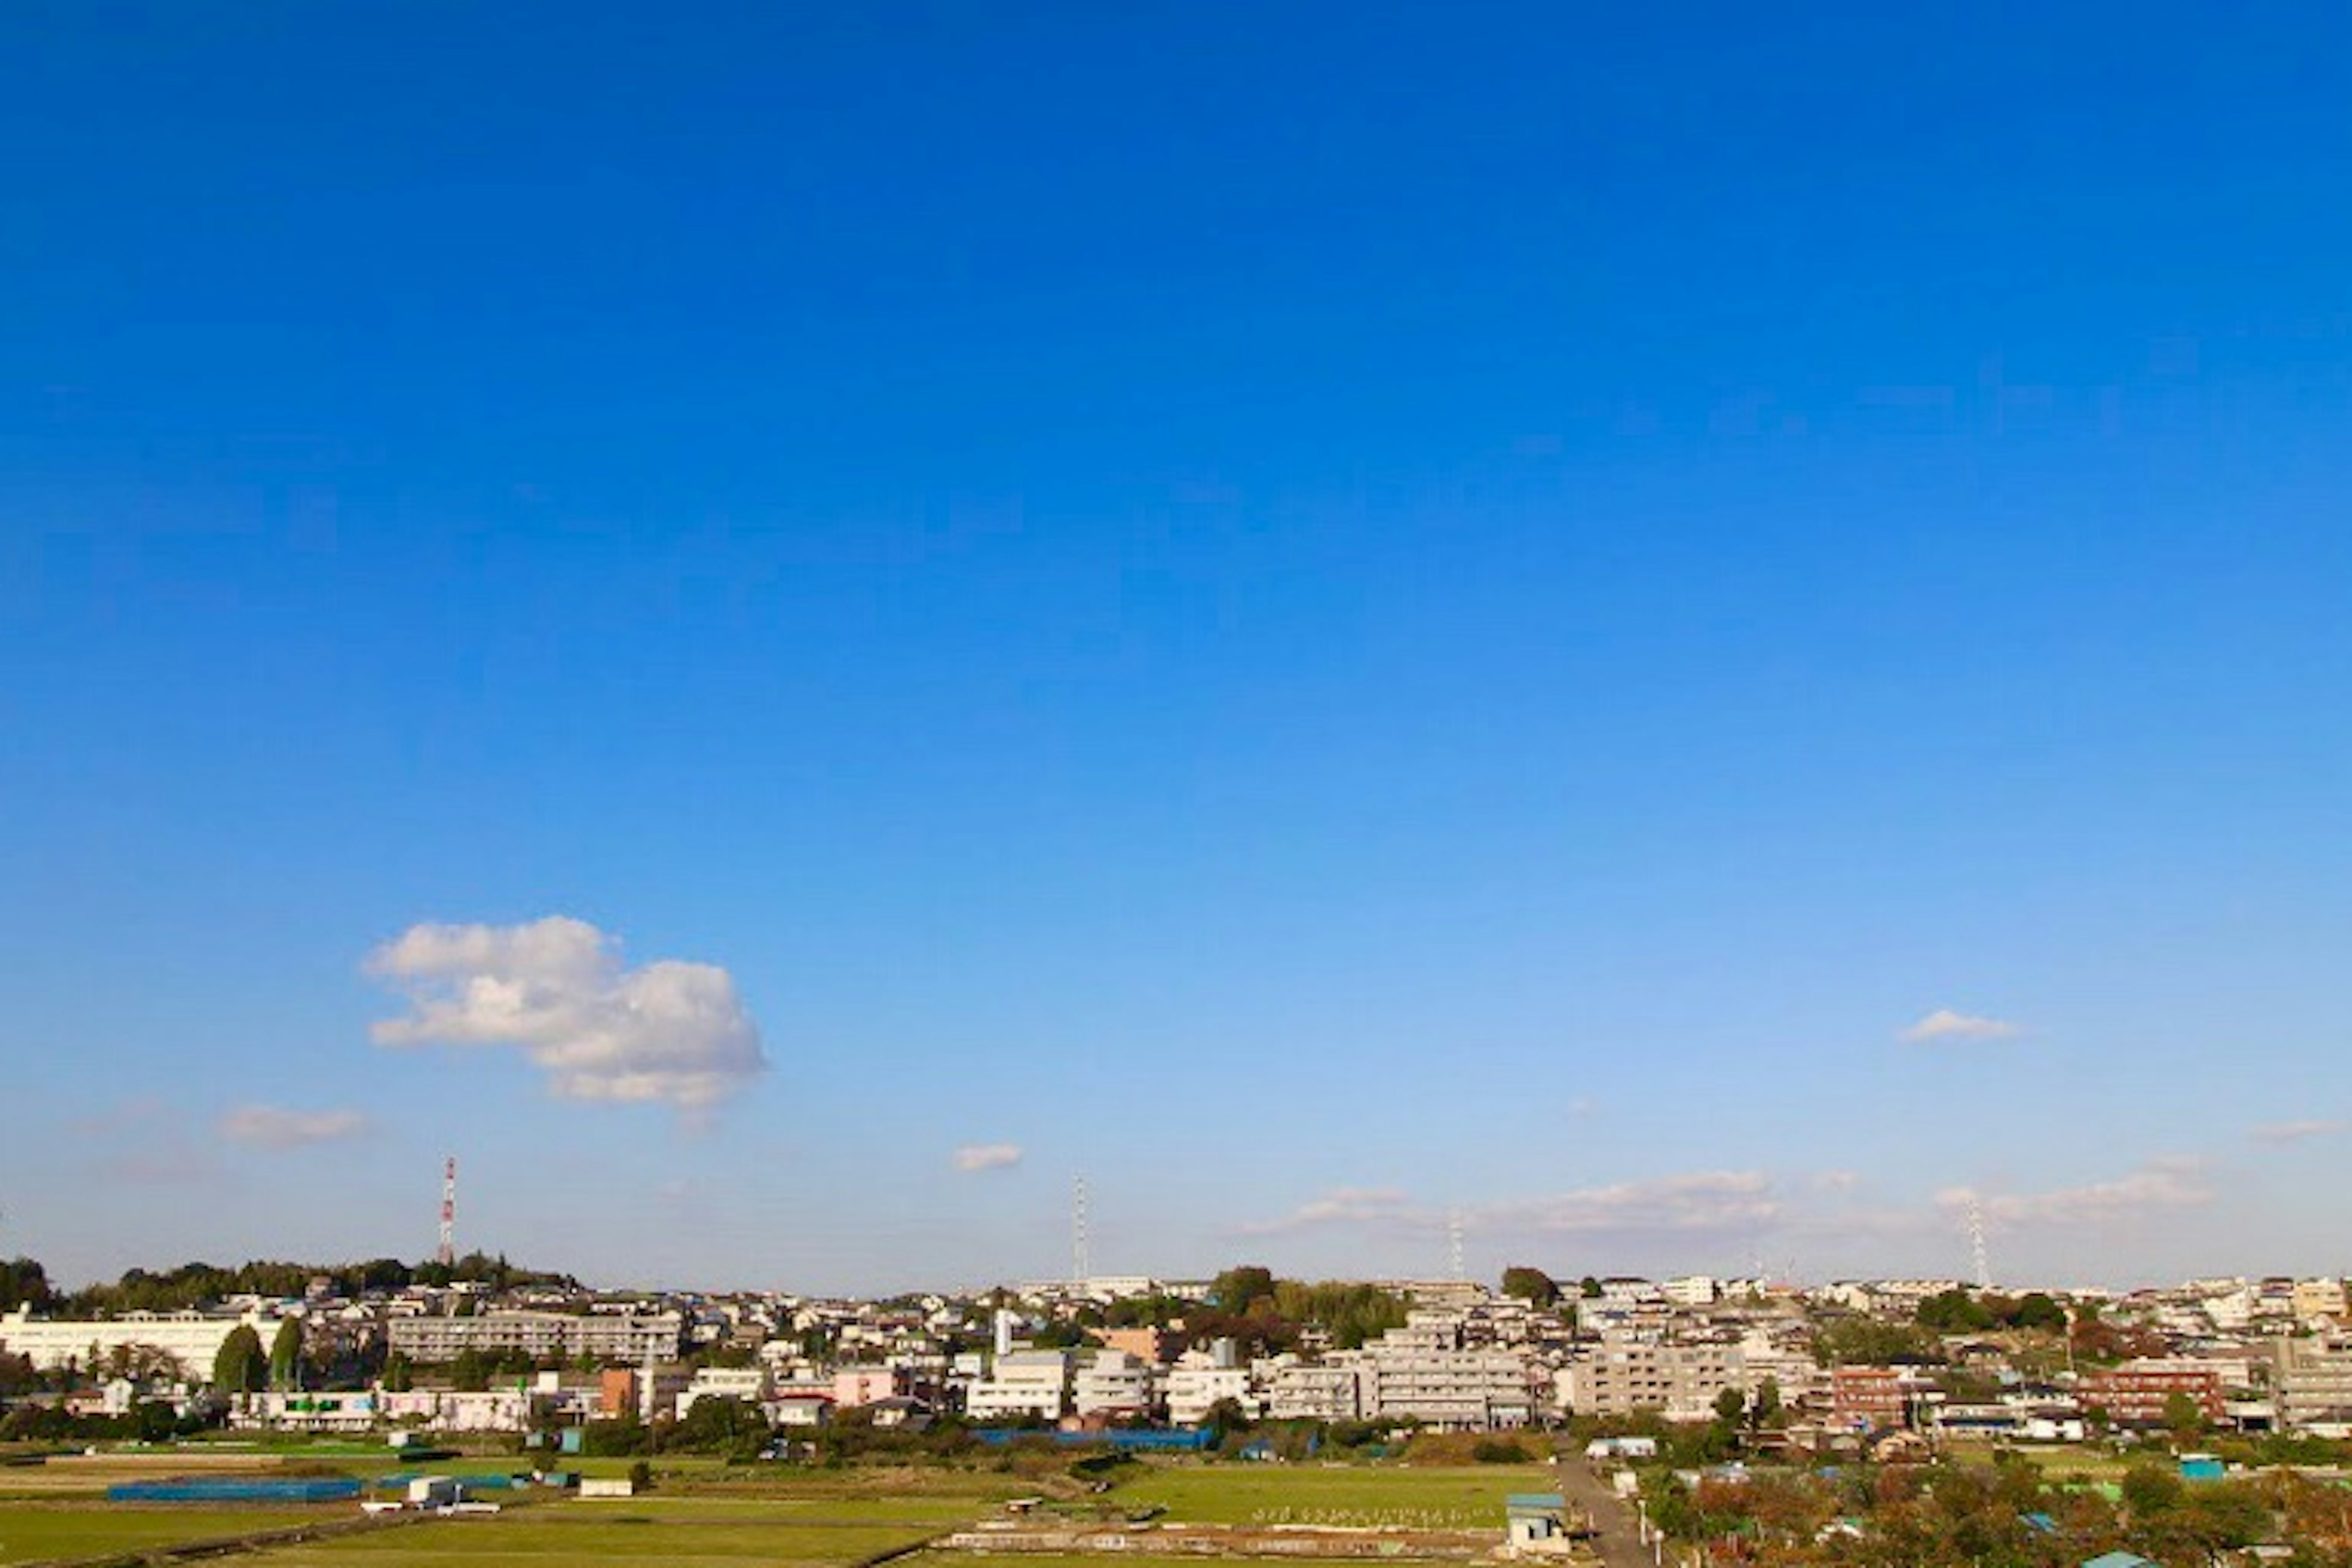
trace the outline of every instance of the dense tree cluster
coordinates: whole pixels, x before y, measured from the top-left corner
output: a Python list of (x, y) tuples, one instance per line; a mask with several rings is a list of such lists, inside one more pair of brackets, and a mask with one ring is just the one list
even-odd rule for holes
[(1337, 1281), (1311, 1283), (1277, 1279), (1261, 1265), (1225, 1269), (1213, 1283), (1209, 1303), (1183, 1319), (1187, 1338), (1196, 1345), (1229, 1337), (1253, 1352), (1276, 1352), (1296, 1346), (1307, 1330), (1320, 1331), (1336, 1348), (1351, 1349), (1405, 1321), (1407, 1307), (1402, 1299), (1370, 1284)]
[(2171, 1468), (2152, 1463), (2135, 1467), (2124, 1479), (2119, 1504), (2089, 1487), (2052, 1485), (2032, 1461), (2003, 1455), (1996, 1462), (1848, 1467), (1811, 1471), (1770, 1468), (1712, 1474), (1692, 1485), (1676, 1470), (1663, 1467), (1644, 1477), (1643, 1494), (1651, 1519), (1673, 1539), (1719, 1545), (1723, 1555), (1762, 1568), (1832, 1563), (1865, 1568), (2067, 1568), (2110, 1550), (2130, 1550), (2166, 1563), (2203, 1563), (2287, 1531), (2305, 1542), (2296, 1563), (2335, 1565), (2347, 1563), (2339, 1530), (2298, 1531), (2295, 1523), (2316, 1510), (2323, 1489), (2291, 1474), (2250, 1481), (2183, 1482)]
[(477, 1285), (494, 1291), (532, 1285), (577, 1286), (569, 1276), (529, 1270), (478, 1251), (446, 1266), (435, 1261), (412, 1265), (390, 1258), (332, 1266), (256, 1259), (227, 1268), (195, 1260), (159, 1272), (133, 1267), (114, 1281), (64, 1294), (53, 1289), (37, 1261), (20, 1258), (0, 1267), (0, 1308), (29, 1303), (37, 1310), (63, 1317), (112, 1317), (133, 1311), (168, 1312), (204, 1307), (235, 1296), (289, 1299), (304, 1296), (314, 1280), (324, 1280), (334, 1293), (347, 1297), (423, 1286)]
[(1916, 1310), (1915, 1320), (1922, 1327), (1945, 1334), (1981, 1332), (2000, 1329), (2063, 1333), (2069, 1327), (2069, 1318), (2065, 1309), (2048, 1294), (2038, 1290), (2014, 1297), (1992, 1292), (1977, 1295), (1960, 1286), (1925, 1298)]

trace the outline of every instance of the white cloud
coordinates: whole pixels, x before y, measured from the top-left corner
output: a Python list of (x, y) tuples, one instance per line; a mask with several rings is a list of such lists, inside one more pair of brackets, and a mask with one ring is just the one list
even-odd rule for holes
[(2272, 1144), (2287, 1144), (2342, 1133), (2351, 1125), (2341, 1120), (2298, 1120), (2263, 1124), (2251, 1129), (2250, 1135), (2256, 1142)]
[(1828, 1192), (1843, 1193), (1853, 1191), (1860, 1186), (1863, 1179), (1860, 1173), (1853, 1170), (1826, 1170), (1814, 1173), (1811, 1184), (1818, 1189)]
[(1948, 1210), (1963, 1210), (1972, 1202), (1979, 1204), (1986, 1220), (2003, 1228), (2097, 1226), (2130, 1219), (2145, 1214), (2202, 1205), (2214, 1196), (2204, 1176), (2204, 1163), (2190, 1157), (2150, 1160), (2138, 1170), (2113, 1179), (2036, 1194), (1979, 1194), (1963, 1186), (1937, 1193), (1937, 1203)]
[(1420, 1229), (1434, 1223), (1431, 1215), (1415, 1209), (1402, 1191), (1388, 1188), (1338, 1188), (1309, 1201), (1289, 1214), (1272, 1220), (1247, 1223), (1236, 1227), (1239, 1234), (1249, 1236), (1270, 1236), (1335, 1224), (1385, 1222)]
[[(1462, 1207), (1458, 1212), (1463, 1227), (1484, 1234), (1529, 1236), (1680, 1234), (1768, 1226), (1780, 1218), (1781, 1209), (1769, 1177), (1755, 1172), (1698, 1172)], [(1391, 1188), (1337, 1188), (1305, 1204), (1286, 1215), (1237, 1227), (1244, 1236), (1271, 1236), (1330, 1226), (1364, 1226), (1395, 1232), (1433, 1233), (1447, 1225), (1450, 1212), (1415, 1204), (1403, 1192)]]
[(1948, 1008), (1938, 1008), (1900, 1032), (1898, 1038), (1909, 1043), (1925, 1043), (1946, 1040), (1999, 1040), (2015, 1037), (2022, 1032), (2021, 1025), (1990, 1017), (1968, 1015)]
[(229, 1110), (219, 1122), (220, 1136), (233, 1142), (272, 1151), (283, 1151), (348, 1139), (366, 1130), (365, 1118), (352, 1110), (300, 1110), (250, 1102)]
[(956, 1150), (953, 1158), (954, 1166), (961, 1172), (974, 1173), (1008, 1169), (1017, 1166), (1024, 1157), (1021, 1145), (1007, 1142), (965, 1145)]
[(1685, 1232), (1761, 1226), (1778, 1222), (1782, 1211), (1771, 1178), (1759, 1172), (1712, 1171), (1633, 1181), (1484, 1206), (1468, 1211), (1465, 1221), (1480, 1229), (1557, 1235)]
[(516, 1047), (546, 1074), (553, 1093), (579, 1100), (665, 1102), (689, 1111), (707, 1109), (743, 1089), (767, 1068), (760, 1035), (725, 968), (669, 959), (625, 968), (617, 941), (582, 920), (551, 917), (515, 926), (418, 924), (369, 955), (365, 969), (407, 996), (410, 1013), (375, 1025), (371, 1035), (381, 1045), (447, 1044)]

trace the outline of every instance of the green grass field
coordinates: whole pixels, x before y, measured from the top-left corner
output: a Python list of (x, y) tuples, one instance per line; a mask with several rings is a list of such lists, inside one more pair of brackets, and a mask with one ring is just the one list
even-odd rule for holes
[(56, 1558), (85, 1556), (240, 1535), (250, 1531), (304, 1522), (325, 1516), (320, 1509), (258, 1510), (202, 1508), (129, 1508), (100, 1503), (36, 1505), (0, 1502), (0, 1565)]
[(1549, 1468), (1531, 1465), (1421, 1468), (1392, 1466), (1249, 1465), (1226, 1463), (1158, 1467), (1119, 1483), (1112, 1498), (1125, 1507), (1161, 1506), (1171, 1521), (1244, 1525), (1315, 1524), (1357, 1527), (1386, 1525), (1436, 1529), (1500, 1529), (1507, 1493), (1553, 1489), (1557, 1479)]
[(832, 1526), (793, 1522), (786, 1513), (764, 1521), (723, 1506), (703, 1517), (676, 1507), (656, 1509), (651, 1499), (598, 1502), (571, 1501), (487, 1518), (431, 1521), (398, 1529), (273, 1549), (253, 1559), (258, 1568), (530, 1568), (585, 1561), (659, 1562), (667, 1568), (740, 1568), (751, 1563), (792, 1564), (795, 1568), (835, 1568), (920, 1541), (930, 1530), (903, 1525)]

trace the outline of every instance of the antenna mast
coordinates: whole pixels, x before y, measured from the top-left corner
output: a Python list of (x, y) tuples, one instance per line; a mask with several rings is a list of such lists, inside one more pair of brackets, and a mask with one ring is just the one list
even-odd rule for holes
[(1981, 1202), (1975, 1194), (1970, 1195), (1968, 1215), (1968, 1228), (1971, 1245), (1976, 1287), (1980, 1291), (1988, 1291), (1992, 1288), (1985, 1226)]
[(439, 1219), (438, 1243), (436, 1256), (438, 1262), (445, 1267), (455, 1265), (455, 1229), (457, 1179), (457, 1162), (453, 1154), (446, 1160)]
[(1458, 1206), (1449, 1210), (1447, 1219), (1448, 1243), (1452, 1279), (1457, 1283), (1464, 1282), (1467, 1279), (1465, 1257), (1465, 1227), (1461, 1210)]
[(1079, 1173), (1073, 1182), (1072, 1236), (1072, 1255), (1073, 1282), (1081, 1286), (1091, 1278), (1088, 1229), (1088, 1194), (1086, 1177)]

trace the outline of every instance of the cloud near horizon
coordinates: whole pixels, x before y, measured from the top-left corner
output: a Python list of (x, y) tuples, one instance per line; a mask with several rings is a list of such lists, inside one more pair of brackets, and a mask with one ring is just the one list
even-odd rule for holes
[(979, 1173), (1009, 1169), (1019, 1166), (1025, 1152), (1020, 1145), (1009, 1142), (963, 1145), (955, 1151), (952, 1162), (959, 1172)]
[(2343, 1133), (2352, 1124), (2341, 1120), (2311, 1119), (2289, 1121), (2263, 1124), (2251, 1129), (2249, 1135), (2255, 1142), (2275, 1145), (2288, 1144)]
[(1937, 1204), (1948, 1212), (1963, 1211), (1972, 1203), (1979, 1204), (1988, 1223), (2006, 1228), (2095, 1226), (2131, 1219), (2147, 1214), (2204, 1205), (2214, 1198), (2203, 1161), (2189, 1156), (2149, 1160), (2137, 1170), (2116, 1178), (2035, 1194), (1987, 1194), (1965, 1187), (1949, 1188), (1937, 1194)]
[[(1463, 1227), (1484, 1234), (1521, 1236), (1683, 1234), (1767, 1226), (1778, 1222), (1783, 1213), (1771, 1178), (1758, 1172), (1713, 1171), (1684, 1173), (1461, 1207), (1458, 1212)], [(1355, 1225), (1422, 1235), (1444, 1227), (1451, 1211), (1416, 1204), (1395, 1188), (1337, 1188), (1300, 1205), (1290, 1214), (1234, 1227), (1243, 1237), (1269, 1237), (1334, 1226)]]
[(364, 971), (406, 996), (410, 1013), (373, 1026), (372, 1037), (379, 1046), (431, 1045), (513, 1047), (544, 1073), (553, 1094), (569, 1100), (666, 1103), (685, 1111), (703, 1111), (744, 1090), (768, 1068), (761, 1037), (727, 969), (706, 963), (661, 959), (632, 969), (622, 963), (619, 942), (586, 921), (558, 915), (514, 926), (419, 923), (369, 954)]
[(249, 1147), (278, 1152), (342, 1141), (366, 1131), (367, 1122), (358, 1111), (344, 1109), (307, 1111), (257, 1103), (247, 1103), (226, 1112), (217, 1126), (223, 1139)]
[(2017, 1037), (2023, 1031), (2019, 1024), (1986, 1016), (1967, 1015), (1948, 1008), (1937, 1008), (1900, 1032), (1897, 1037), (1906, 1043), (1927, 1043), (1949, 1040), (2000, 1040)]

